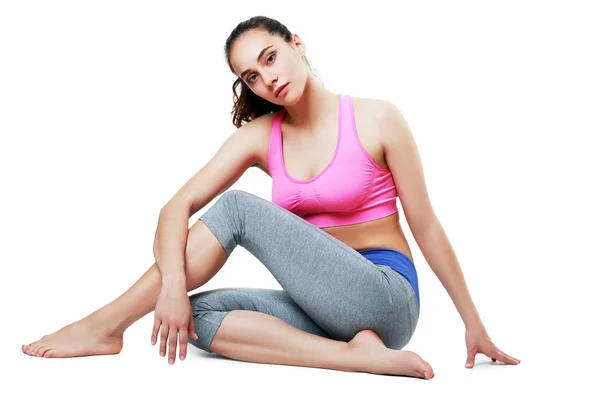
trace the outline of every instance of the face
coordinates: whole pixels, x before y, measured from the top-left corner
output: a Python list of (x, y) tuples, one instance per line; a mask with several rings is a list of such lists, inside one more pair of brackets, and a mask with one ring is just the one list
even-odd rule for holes
[[(289, 105), (295, 103), (301, 94), (308, 78), (308, 67), (301, 57), (305, 54), (304, 44), (296, 34), (293, 35), (291, 44), (286, 43), (280, 36), (275, 36), (261, 30), (251, 30), (240, 36), (231, 49), (230, 61), (236, 73), (255, 94), (274, 104)], [(278, 97), (276, 91), (285, 84), (289, 84)]]

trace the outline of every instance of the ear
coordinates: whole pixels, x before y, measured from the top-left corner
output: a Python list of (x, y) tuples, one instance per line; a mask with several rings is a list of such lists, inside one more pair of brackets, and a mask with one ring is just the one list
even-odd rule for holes
[(303, 40), (298, 35), (294, 33), (292, 36), (292, 42), (296, 48), (300, 55), (302, 57), (306, 56), (306, 47)]

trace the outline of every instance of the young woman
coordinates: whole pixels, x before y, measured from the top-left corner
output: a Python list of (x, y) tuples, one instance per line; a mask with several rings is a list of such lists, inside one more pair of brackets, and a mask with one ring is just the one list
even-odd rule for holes
[[(317, 79), (306, 60), (304, 42), (278, 21), (260, 15), (238, 24), (226, 41), (225, 52), (230, 70), (238, 77), (232, 87), (236, 99), (232, 120), (237, 129), (224, 143), (214, 157), (176, 193), (161, 210), (154, 245), (155, 262), (130, 289), (106, 306), (50, 335), (21, 348), (25, 354), (44, 357), (65, 357), (119, 353), (123, 345), (123, 333), (131, 324), (154, 309), (155, 321), (150, 339), (153, 345), (160, 339), (160, 353), (174, 363), (178, 343), (180, 360), (185, 359), (188, 341), (202, 350), (245, 361), (431, 378), (435, 375), (430, 365), (414, 352), (402, 350), (414, 334), (420, 311), (418, 283), (412, 255), (399, 223), (396, 200), (399, 196), (408, 224), (426, 259), (447, 290), (466, 326), (467, 368), (473, 367), (476, 353), (513, 365), (520, 361), (501, 352), (489, 338), (469, 294), (455, 254), (431, 206), (426, 189), (420, 158), (409, 128), (398, 109), (390, 102), (329, 93)], [(201, 287), (216, 274), (239, 244), (263, 262), (284, 290), (225, 288), (199, 292), (188, 297), (188, 292)], [(273, 178), (272, 203), (247, 192), (228, 189), (253, 165)], [(188, 231), (189, 218), (220, 194), (219, 198)]]

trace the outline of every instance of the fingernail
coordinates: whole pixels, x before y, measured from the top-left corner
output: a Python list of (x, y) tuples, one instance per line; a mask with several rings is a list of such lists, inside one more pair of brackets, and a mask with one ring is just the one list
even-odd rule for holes
[(154, 345), (155, 345), (155, 341), (153, 340), (151, 340), (151, 344)]
[(161, 357), (164, 357), (165, 355), (165, 353), (161, 351), (160, 354)]
[(173, 364), (174, 363), (174, 359), (170, 358), (172, 359), (169, 359), (169, 364)]
[(183, 361), (185, 357), (182, 355), (180, 356), (180, 360), (182, 360)]

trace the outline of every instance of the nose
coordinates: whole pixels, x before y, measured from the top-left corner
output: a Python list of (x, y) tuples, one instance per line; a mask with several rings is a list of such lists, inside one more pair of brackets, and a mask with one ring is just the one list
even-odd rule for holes
[(267, 84), (272, 88), (276, 86), (276, 81), (277, 83), (278, 79), (276, 75), (266, 75), (266, 81), (270, 83)]

